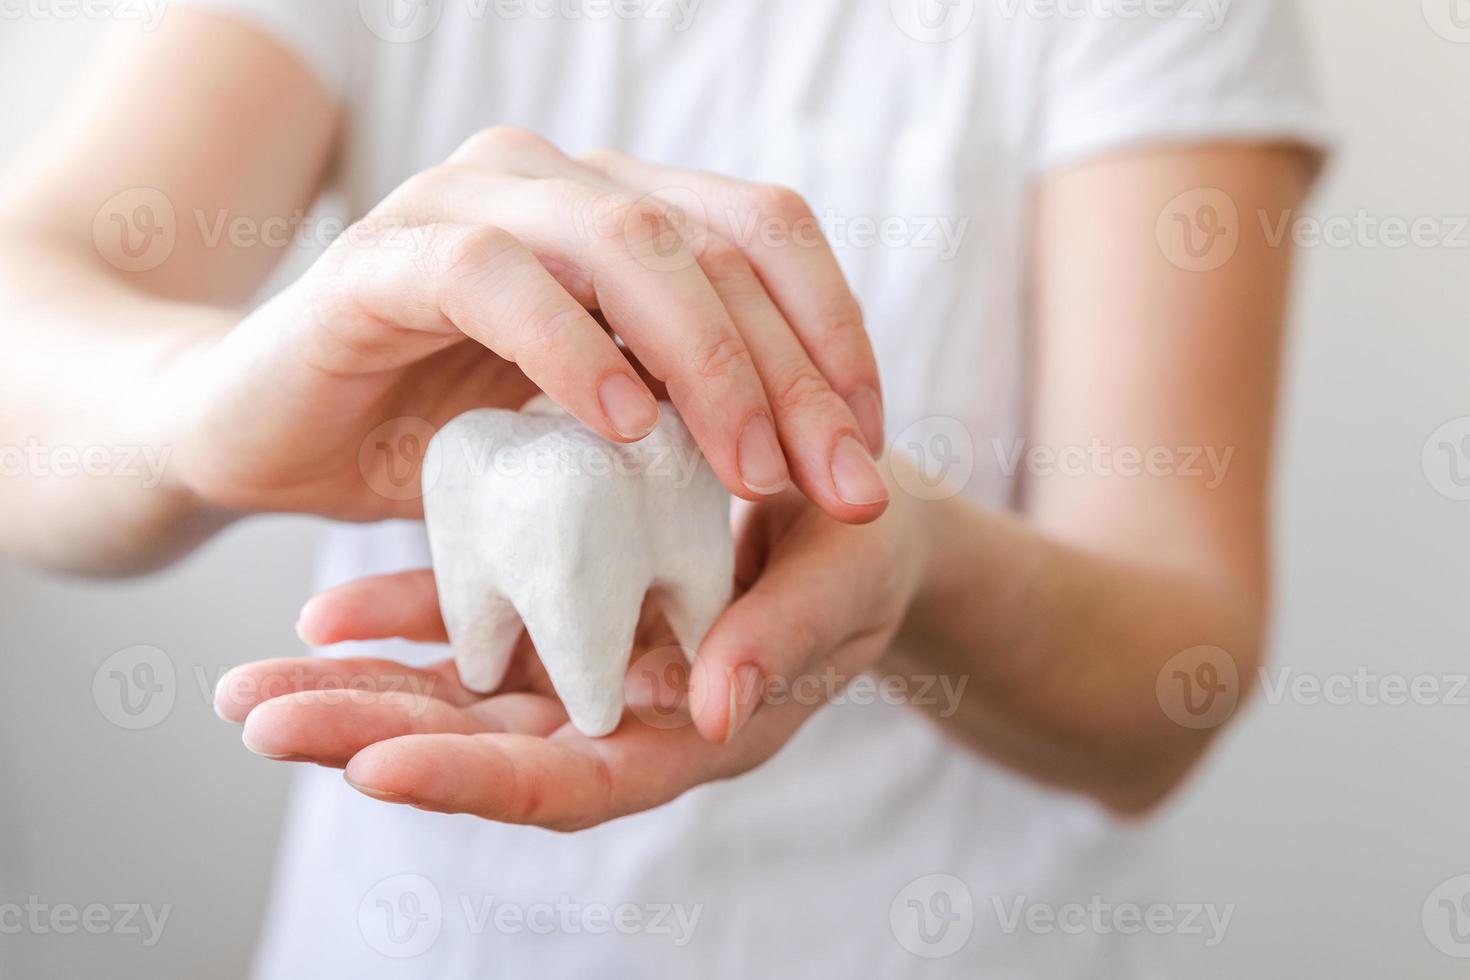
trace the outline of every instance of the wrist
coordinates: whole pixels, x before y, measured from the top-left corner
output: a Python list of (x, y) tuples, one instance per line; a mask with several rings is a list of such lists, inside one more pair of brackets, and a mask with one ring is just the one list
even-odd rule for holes
[(881, 468), (891, 493), (889, 513), (884, 517), (893, 519), (898, 530), (898, 553), (895, 564), (903, 571), (901, 581), (905, 598), (903, 620), (895, 640), (897, 646), (911, 646), (910, 641), (923, 632), (921, 620), (928, 596), (932, 593), (940, 575), (945, 502), (921, 498), (907, 488), (923, 484), (916, 483), (918, 475), (912, 463), (901, 453), (889, 451), (882, 460)]
[(212, 366), (217, 362), (219, 348), (236, 317), (222, 311), (204, 310), (202, 321), (159, 341), (149, 373), (156, 379), (144, 408), (140, 427), (165, 463), (157, 489), (177, 516), (194, 527), (219, 529), (243, 514), (211, 498), (193, 477), (201, 469), (199, 457), (209, 443), (204, 429), (208, 391), (218, 385)]

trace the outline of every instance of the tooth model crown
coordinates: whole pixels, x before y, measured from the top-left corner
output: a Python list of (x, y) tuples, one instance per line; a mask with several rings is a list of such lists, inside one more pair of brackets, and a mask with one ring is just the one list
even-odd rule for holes
[(730, 499), (671, 406), (664, 404), (658, 428), (632, 447), (608, 443), (541, 395), (519, 412), (491, 409), (473, 410), (447, 423), (432, 440), (424, 466), (425, 517), (442, 612), (464, 686), (488, 694), (502, 683), (523, 624), (574, 726), (588, 736), (603, 736), (617, 728), (623, 708), (623, 683), (645, 595), (652, 593), (684, 651), (691, 655), (729, 600), (733, 573), (733, 547), (729, 518)]

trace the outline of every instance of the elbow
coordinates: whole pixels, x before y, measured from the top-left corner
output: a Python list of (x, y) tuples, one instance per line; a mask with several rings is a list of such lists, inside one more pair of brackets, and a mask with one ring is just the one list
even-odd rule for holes
[(1218, 737), (1243, 714), (1261, 662), (1259, 650), (1233, 657), (1218, 648), (1203, 647), (1189, 651), (1179, 669), (1166, 667), (1160, 678), (1150, 716), (1129, 738), (1117, 744), (1116, 765), (1106, 769), (1112, 774), (1105, 782), (1094, 786), (1092, 795), (1112, 814), (1125, 820), (1145, 820), (1157, 814), (1185, 788), (1204, 763)]
[(1190, 776), (1203, 758), (1204, 752), (1202, 747), (1193, 757), (1181, 764), (1176, 762), (1168, 766), (1139, 766), (1140, 771), (1094, 788), (1092, 795), (1113, 817), (1130, 822), (1144, 822), (1161, 812), (1188, 782)]

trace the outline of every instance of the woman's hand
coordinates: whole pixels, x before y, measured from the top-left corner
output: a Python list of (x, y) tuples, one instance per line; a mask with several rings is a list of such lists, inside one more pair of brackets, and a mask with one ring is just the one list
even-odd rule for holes
[[(914, 500), (901, 495), (884, 516), (865, 526), (841, 525), (792, 492), (749, 509), (738, 536), (737, 599), (714, 625), (690, 670), (660, 620), (645, 617), (626, 686), (629, 705), (619, 729), (604, 739), (588, 739), (571, 727), (525, 637), (510, 676), (497, 694), (485, 698), (461, 687), (451, 660), (423, 670), (385, 661), (312, 659), (266, 661), (237, 668), (221, 680), (215, 708), (227, 720), (244, 723), (245, 745), (266, 757), (346, 768), (346, 780), (370, 797), (432, 811), (473, 813), (488, 819), (571, 831), (660, 805), (703, 783), (740, 774), (769, 759), (826, 700), (874, 663), (898, 630), (923, 571), (929, 546)], [(445, 642), (431, 571), (421, 570), (351, 582), (316, 596), (304, 609), (298, 630), (314, 645), (397, 636), (419, 641)]]
[[(445, 163), (410, 178), (338, 240), (306, 274), (197, 356), (181, 358), (172, 383), (178, 393), (176, 473), (200, 498), (228, 509), (308, 512), (358, 521), (420, 514), (417, 470), (429, 432), (463, 411), (484, 406), (517, 407), (540, 388), (598, 434), (623, 443), (643, 437), (658, 421), (656, 398), (611, 334), (671, 396), (721, 481), (737, 496), (760, 501), (792, 484), (839, 521), (862, 522), (881, 514), (888, 497), (868, 451), (883, 443), (877, 370), (856, 303), (807, 206), (794, 193), (705, 174), (662, 169), (611, 153), (575, 160), (530, 132), (500, 127), (473, 137)], [(810, 233), (787, 246), (731, 241), (754, 219), (782, 221)]]

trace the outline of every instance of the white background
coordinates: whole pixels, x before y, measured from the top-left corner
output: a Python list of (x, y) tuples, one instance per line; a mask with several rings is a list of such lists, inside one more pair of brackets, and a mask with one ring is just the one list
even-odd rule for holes
[[(180, 567), (146, 581), (80, 584), (0, 565), (0, 901), (172, 905), (162, 943), (145, 950), (139, 936), (0, 935), (0, 977), (54, 975), (128, 977), (237, 976), (247, 967), (266, 891), (286, 782), (286, 769), (249, 756), (208, 707), (208, 690), (226, 664), (300, 651), (290, 625), (308, 588), (313, 532), (311, 522), (273, 518), (235, 529)], [(1271, 683), (1291, 675), (1428, 677), (1445, 686), (1470, 670), (1470, 503), (1447, 499), (1449, 456), (1427, 471), (1421, 454), (1435, 429), (1470, 412), (1470, 232), (1455, 247), (1315, 246), (1304, 251), (1291, 356), (1278, 509), (1279, 599)], [(1406, 706), (1256, 701), (1163, 822), (1175, 841), (1176, 900), (1235, 905), (1226, 941), (1198, 957), (1198, 977), (1449, 978), (1470, 969), (1434, 948), (1420, 912), (1436, 885), (1470, 870), (1470, 691), (1457, 704)], [(1314, 1), (1310, 3), (1328, 91), (1346, 143), (1312, 210), (1321, 217), (1452, 218), (1470, 211), (1470, 28), (1434, 30), (1462, 0)], [(99, 24), (25, 18), (0, 21), (0, 162), (44, 122), (98, 32)], [(175, 707), (162, 724), (142, 732), (119, 729), (97, 710), (92, 675), (110, 653), (137, 643), (160, 647), (178, 667)]]

